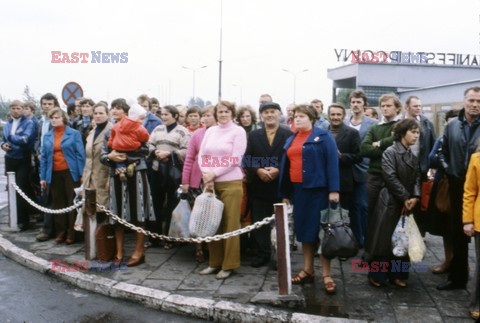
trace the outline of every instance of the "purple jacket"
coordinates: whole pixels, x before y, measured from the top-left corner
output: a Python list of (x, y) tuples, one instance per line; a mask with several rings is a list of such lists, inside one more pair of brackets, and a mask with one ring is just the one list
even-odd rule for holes
[(207, 129), (206, 127), (202, 127), (194, 132), (191, 137), (188, 147), (184, 162), (182, 176), (182, 184), (188, 184), (192, 188), (200, 188), (200, 184), (202, 179), (202, 173), (199, 166), (198, 161), (198, 156), (201, 144), (204, 137)]

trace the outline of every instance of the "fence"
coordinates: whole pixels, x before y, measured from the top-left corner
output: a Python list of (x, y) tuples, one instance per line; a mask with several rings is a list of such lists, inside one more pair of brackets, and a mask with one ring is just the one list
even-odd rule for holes
[(24, 199), (32, 206), (44, 213), (53, 214), (57, 215), (67, 213), (83, 206), (83, 219), (85, 238), (85, 260), (91, 260), (96, 257), (95, 248), (96, 213), (97, 207), (118, 223), (132, 230), (153, 238), (173, 242), (179, 242), (194, 243), (218, 241), (249, 232), (259, 228), (264, 225), (268, 225), (271, 221), (275, 220), (277, 239), (276, 237), (277, 244), (276, 248), (277, 252), (277, 270), (280, 295), (287, 295), (291, 293), (291, 279), (290, 254), (287, 212), (286, 204), (282, 203), (274, 204), (274, 210), (275, 214), (271, 216), (244, 228), (218, 235), (208, 237), (188, 238), (171, 237), (154, 233), (134, 225), (124, 220), (100, 204), (96, 202), (96, 191), (93, 189), (86, 189), (84, 193), (84, 199), (67, 208), (55, 210), (44, 207), (36, 203), (32, 200), (15, 184), (15, 172), (7, 172), (8, 191), (9, 225), (12, 230), (18, 230), (17, 221), (17, 212), (16, 193)]

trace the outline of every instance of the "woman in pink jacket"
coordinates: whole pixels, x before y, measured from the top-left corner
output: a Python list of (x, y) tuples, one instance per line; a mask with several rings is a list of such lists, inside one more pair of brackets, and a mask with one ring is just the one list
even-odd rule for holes
[[(198, 162), (203, 175), (203, 182), (207, 189), (214, 189), (218, 197), (224, 204), (223, 218), (218, 233), (230, 232), (240, 228), (240, 209), (243, 192), (242, 186), (243, 174), (241, 167), (242, 157), (246, 149), (246, 135), (245, 130), (233, 122), (235, 115), (235, 104), (228, 101), (220, 101), (215, 107), (215, 115), (218, 125), (208, 128), (200, 148)], [(199, 273), (203, 275), (212, 274), (220, 270), (216, 275), (216, 279), (224, 279), (229, 277), (234, 269), (240, 267), (240, 240), (238, 235), (224, 240), (209, 243), (209, 266)]]
[[(195, 198), (201, 191), (200, 185), (201, 187), (202, 174), (198, 162), (198, 155), (202, 141), (208, 128), (216, 124), (216, 120), (214, 116), (214, 105), (209, 105), (202, 112), (201, 119), (204, 126), (194, 132), (191, 137), (184, 162), (182, 176), (182, 193), (186, 194), (190, 191)], [(195, 253), (197, 262), (201, 263), (205, 261), (202, 247), (202, 243), (196, 244), (196, 249)]]

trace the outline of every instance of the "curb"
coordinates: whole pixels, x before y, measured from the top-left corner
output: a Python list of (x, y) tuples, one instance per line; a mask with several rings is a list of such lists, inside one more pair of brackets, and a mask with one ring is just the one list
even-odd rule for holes
[(252, 305), (219, 300), (221, 301), (184, 296), (164, 291), (118, 281), (80, 272), (51, 272), (51, 263), (27, 251), (16, 246), (0, 234), (0, 251), (7, 257), (26, 267), (42, 273), (56, 277), (77, 287), (109, 297), (123, 299), (140, 303), (148, 307), (163, 311), (202, 319), (223, 322), (293, 322), (297, 323), (310, 322), (366, 322), (355, 320), (319, 316), (300, 313), (293, 313), (281, 310), (272, 310)]

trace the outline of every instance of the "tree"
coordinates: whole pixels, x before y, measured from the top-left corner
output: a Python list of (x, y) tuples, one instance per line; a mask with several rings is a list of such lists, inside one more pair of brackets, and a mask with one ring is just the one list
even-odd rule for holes
[(205, 103), (203, 99), (199, 97), (193, 98), (194, 97), (190, 98), (188, 105), (190, 107), (194, 105), (198, 105), (199, 107), (203, 109), (205, 107)]
[(31, 101), (35, 103), (36, 108), (36, 112), (35, 114), (37, 117), (41, 115), (41, 111), (37, 108), (39, 107), (40, 103), (35, 97), (33, 93), (32, 94), (30, 88), (27, 84), (24, 89), (22, 97), (24, 101)]
[(340, 89), (339, 93), (337, 94), (337, 98), (336, 102), (341, 104), (346, 108), (348, 109), (350, 103), (349, 101), (349, 97), (350, 93), (354, 91), (354, 89)]
[(37, 101), (33, 94), (32, 94), (28, 85), (26, 85), (23, 92), (23, 100), (26, 101), (32, 101), (36, 103), (37, 103)]
[(0, 96), (0, 119), (2, 120), (6, 120), (9, 108), (9, 102), (5, 101), (1, 94)]

